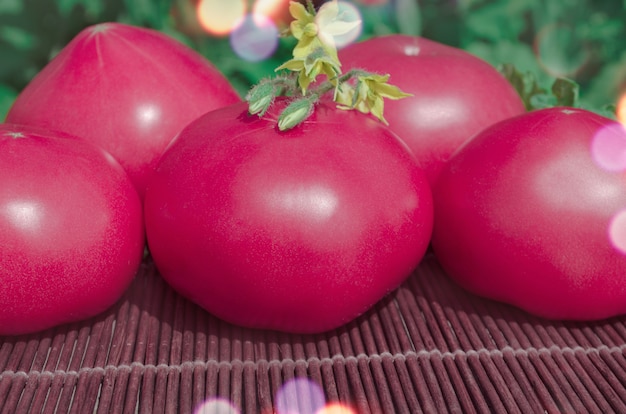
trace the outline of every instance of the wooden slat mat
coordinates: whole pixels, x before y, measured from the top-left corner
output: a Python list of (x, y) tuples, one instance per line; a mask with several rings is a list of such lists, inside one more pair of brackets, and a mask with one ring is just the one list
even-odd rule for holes
[[(568, 323), (540, 320), (511, 307), (472, 296), (454, 285), (443, 273), (435, 259), (429, 254), (408, 281), (364, 316), (340, 329), (320, 335), (297, 335), (244, 329), (222, 322), (176, 294), (161, 280), (152, 263), (147, 260), (127, 293), (112, 310), (91, 320), (20, 337), (0, 337), (0, 413), (164, 413), (192, 413), (205, 402), (218, 398), (233, 405), (229, 413), (274, 413), (280, 389), (295, 378), (307, 378), (320, 388), (327, 403), (340, 402), (356, 413), (430, 413), (457, 412), (548, 413), (626, 412), (626, 317), (590, 323)], [(217, 403), (204, 413), (221, 413)]]

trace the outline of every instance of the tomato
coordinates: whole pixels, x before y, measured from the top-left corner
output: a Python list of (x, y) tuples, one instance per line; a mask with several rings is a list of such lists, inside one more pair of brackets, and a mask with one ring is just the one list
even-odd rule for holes
[(626, 312), (626, 160), (626, 132), (621, 124), (581, 109), (553, 108), (533, 112), (500, 122), (478, 134), (455, 154), (443, 170), (433, 190), (435, 217), (432, 246), (443, 267), (459, 284), (480, 295), (515, 305), (537, 315), (549, 318), (588, 320), (605, 318)]
[(462, 50), (419, 37), (395, 34), (369, 39), (349, 46), (338, 53), (344, 72), (355, 67), (383, 74), (390, 74), (390, 83), (415, 96), (399, 100), (385, 102), (385, 117), (389, 122), (390, 128), (404, 140), (414, 153), (419, 163), (424, 169), (431, 184), (435, 182), (440, 170), (456, 149), (473, 135), (490, 125), (525, 111), (521, 98), (505, 78), (486, 62)]
[(165, 279), (182, 294), (222, 319), (244, 326), (296, 332), (319, 332), (337, 327), (360, 315), (408, 277), (422, 258), (429, 243), (432, 226), (432, 197), (425, 176), (401, 141), (378, 121), (357, 112), (336, 110), (334, 103), (319, 103), (311, 117), (301, 125), (284, 132), (277, 129), (277, 112), (285, 102), (280, 101), (262, 118), (248, 115), (246, 104), (238, 104), (203, 115), (184, 129), (163, 156), (147, 187), (145, 199), (145, 215), (148, 244), (157, 267)]
[(78, 321), (95, 315), (103, 311), (119, 299), (134, 277), (143, 255), (144, 235), (141, 200), (124, 170), (108, 153), (93, 145), (79, 139), (28, 127), (0, 123), (0, 335), (10, 335), (34, 332), (68, 322)]
[(64, 132), (83, 138), (104, 148), (118, 160), (128, 173), (139, 192), (143, 194), (145, 183), (162, 152), (177, 133), (188, 123), (205, 112), (237, 102), (240, 98), (228, 82), (214, 66), (194, 51), (163, 34), (152, 30), (115, 23), (104, 23), (84, 29), (33, 79), (19, 95), (7, 116), (6, 122), (32, 125)]

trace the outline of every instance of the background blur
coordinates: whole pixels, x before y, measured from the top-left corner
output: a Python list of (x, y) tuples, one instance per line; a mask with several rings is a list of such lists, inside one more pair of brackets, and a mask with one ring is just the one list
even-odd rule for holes
[[(549, 88), (555, 77), (567, 77), (580, 83), (581, 106), (594, 110), (617, 102), (621, 92), (626, 92), (626, 0), (351, 0), (351, 4), (365, 23), (358, 39), (390, 33), (404, 33), (422, 36), (469, 51), (494, 65), (511, 63), (519, 70), (535, 77), (543, 87)], [(273, 75), (275, 67), (289, 58), (293, 40), (283, 39), (264, 47), (262, 51), (246, 50), (249, 33), (243, 33), (234, 21), (246, 15), (264, 15), (274, 29), (272, 38), (289, 24), (288, 0), (0, 0), (0, 121), (4, 117), (16, 95), (43, 66), (82, 29), (90, 25), (107, 21), (116, 21), (160, 30), (184, 42), (211, 60), (230, 80), (243, 96), (249, 87), (263, 77)]]

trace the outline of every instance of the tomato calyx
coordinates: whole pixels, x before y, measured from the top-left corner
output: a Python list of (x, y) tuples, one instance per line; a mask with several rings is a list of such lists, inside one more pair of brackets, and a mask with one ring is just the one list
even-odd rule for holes
[(549, 91), (540, 85), (536, 77), (530, 72), (523, 72), (518, 69), (512, 64), (503, 64), (498, 67), (499, 72), (507, 79), (516, 90), (522, 99), (527, 110), (528, 111), (558, 106), (569, 107), (578, 107), (579, 86), (575, 81), (565, 78), (559, 78), (555, 79)]
[(580, 85), (572, 79), (561, 77), (555, 78), (552, 82), (549, 88), (542, 86), (536, 76), (530, 72), (523, 72), (518, 69), (512, 64), (503, 64), (498, 66), (498, 70), (509, 82), (515, 89), (522, 100), (527, 111), (557, 107), (565, 107), (586, 109), (610, 119), (617, 119), (617, 110), (616, 105), (612, 103), (592, 108), (587, 108), (579, 102), (579, 97)]
[[(358, 69), (352, 69), (345, 73), (342, 72), (334, 37), (343, 35), (361, 24), (361, 21), (343, 21), (337, 0), (328, 1), (316, 12), (312, 2), (307, 0), (307, 7), (291, 0), (289, 10), (294, 19), (285, 35), (293, 35), (298, 41), (293, 51), (293, 58), (276, 68), (276, 72), (281, 72), (276, 77), (262, 80), (250, 90), (245, 99), (249, 103), (248, 112), (262, 117), (272, 105), (276, 97), (281, 96), (291, 97), (292, 101), (278, 117), (278, 128), (282, 131), (290, 129), (298, 125), (310, 116), (316, 104), (325, 95), (333, 91), (333, 99), (339, 110), (356, 110), (366, 114), (370, 113), (388, 126), (383, 114), (384, 108), (384, 99), (401, 99), (412, 95), (403, 92), (397, 87), (388, 83), (389, 75), (382, 75)], [(324, 81), (312, 87), (320, 75), (326, 76)]]

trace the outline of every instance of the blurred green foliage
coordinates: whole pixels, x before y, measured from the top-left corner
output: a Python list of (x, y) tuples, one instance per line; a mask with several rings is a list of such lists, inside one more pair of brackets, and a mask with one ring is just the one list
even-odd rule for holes
[[(386, 1), (354, 1), (362, 13), (364, 24), (362, 38), (391, 33), (404, 33), (422, 36), (469, 51), (494, 65), (511, 64), (521, 73), (533, 78), (540, 89), (550, 90), (556, 77), (567, 77), (579, 84), (579, 105), (594, 110), (615, 102), (626, 87), (626, 0), (390, 0)], [(0, 0), (0, 121), (4, 116), (16, 95), (43, 66), (82, 29), (90, 25), (106, 21), (117, 21), (157, 29), (173, 36), (202, 53), (220, 69), (243, 95), (249, 87), (263, 77), (272, 75), (274, 68), (289, 58), (293, 42), (283, 38), (276, 53), (269, 59), (259, 62), (245, 62), (232, 51), (228, 38), (212, 37), (201, 31), (194, 17), (194, 0)]]

